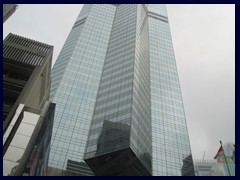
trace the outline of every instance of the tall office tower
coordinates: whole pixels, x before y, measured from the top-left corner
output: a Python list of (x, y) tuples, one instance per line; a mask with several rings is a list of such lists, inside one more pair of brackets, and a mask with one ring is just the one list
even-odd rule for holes
[(52, 61), (53, 47), (49, 45), (32, 40), (16, 35), (10, 33), (4, 40), (3, 45), (3, 175), (41, 175), (45, 174), (48, 161), (48, 157), (50, 148), (50, 142), (52, 130), (55, 105), (54, 103), (49, 102), (51, 62)]
[(17, 4), (3, 4), (3, 23), (6, 22), (6, 21), (16, 10), (18, 6)]
[[(165, 5), (153, 4), (86, 4), (83, 8), (74, 25), (53, 68), (52, 74), (51, 99), (57, 103), (50, 154), (49, 165), (52, 174), (67, 171), (68, 162), (86, 162), (95, 175), (194, 175), (194, 171), (188, 134), (174, 53)], [(77, 168), (71, 168), (72, 173), (78, 173)]]

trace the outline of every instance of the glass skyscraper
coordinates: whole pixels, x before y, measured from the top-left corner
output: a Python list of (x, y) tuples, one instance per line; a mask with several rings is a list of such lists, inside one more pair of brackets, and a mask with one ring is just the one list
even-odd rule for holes
[(194, 175), (194, 171), (188, 134), (173, 48), (165, 5), (153, 4), (86, 4), (79, 15), (52, 70), (51, 100), (56, 103), (56, 107), (51, 148), (49, 162), (50, 174), (55, 174), (63, 175), (66, 170), (77, 174), (90, 175), (145, 175)]

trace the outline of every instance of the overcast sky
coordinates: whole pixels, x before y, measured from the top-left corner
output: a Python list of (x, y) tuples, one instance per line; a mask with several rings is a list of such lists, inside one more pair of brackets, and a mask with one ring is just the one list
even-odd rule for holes
[[(173, 5), (167, 5), (167, 7), (175, 54), (177, 63), (183, 98), (193, 156), (196, 160), (202, 158), (205, 151), (205, 159), (213, 159), (219, 147), (219, 140), (226, 142), (235, 142), (235, 5)], [(3, 24), (3, 40), (9, 32), (49, 44), (54, 46), (54, 50), (53, 63), (54, 63), (82, 7), (82, 5), (37, 5), (20, 5), (16, 12)]]

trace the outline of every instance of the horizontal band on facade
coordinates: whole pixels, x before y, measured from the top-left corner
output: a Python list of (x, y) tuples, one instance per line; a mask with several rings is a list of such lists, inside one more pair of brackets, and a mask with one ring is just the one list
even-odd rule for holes
[(168, 23), (168, 19), (164, 18), (161, 18), (165, 16), (161, 16), (155, 13), (150, 12), (149, 11), (148, 16), (159, 20), (164, 22)]

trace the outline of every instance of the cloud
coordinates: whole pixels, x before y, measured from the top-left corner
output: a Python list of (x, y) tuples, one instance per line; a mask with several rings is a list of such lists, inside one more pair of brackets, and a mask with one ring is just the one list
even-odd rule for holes
[(235, 26), (234, 5), (167, 5), (174, 46), (183, 96), (189, 131), (193, 155), (196, 158), (202, 158), (203, 152), (206, 151), (206, 158), (212, 159), (214, 156), (219, 146), (219, 140), (225, 141), (235, 141), (235, 90), (234, 78), (235, 70)]

